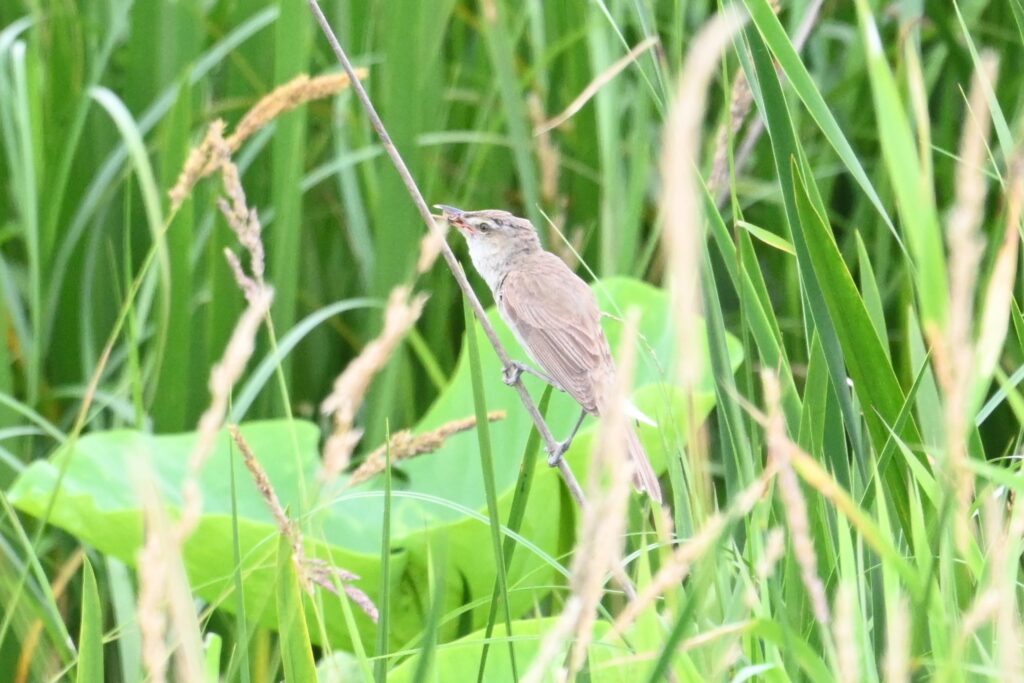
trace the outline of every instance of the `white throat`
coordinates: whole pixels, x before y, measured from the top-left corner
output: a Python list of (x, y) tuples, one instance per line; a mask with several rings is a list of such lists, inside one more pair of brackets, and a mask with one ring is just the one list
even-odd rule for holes
[(468, 242), (470, 256), (475, 268), (486, 282), (497, 300), (497, 290), (499, 285), (509, 269), (509, 256), (496, 241), (484, 238), (470, 238)]

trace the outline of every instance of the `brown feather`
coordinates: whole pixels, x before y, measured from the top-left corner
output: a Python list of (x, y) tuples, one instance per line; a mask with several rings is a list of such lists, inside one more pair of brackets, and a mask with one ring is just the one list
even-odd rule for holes
[(565, 391), (591, 414), (598, 414), (614, 372), (609, 346), (600, 323), (600, 313), (595, 296), (588, 286), (556, 256), (548, 252), (539, 252), (530, 257), (530, 264), (508, 272), (497, 293), (499, 311), (532, 359)]

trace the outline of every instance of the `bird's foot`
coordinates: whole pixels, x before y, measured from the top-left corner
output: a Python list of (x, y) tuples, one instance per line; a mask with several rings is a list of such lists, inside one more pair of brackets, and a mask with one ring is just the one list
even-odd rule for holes
[(571, 444), (571, 438), (564, 441), (556, 443), (554, 449), (548, 452), (548, 465), (551, 467), (557, 467), (561, 462), (565, 453)]
[(502, 375), (504, 383), (509, 386), (513, 386), (520, 380), (521, 376), (526, 369), (520, 362), (512, 360), (503, 368)]

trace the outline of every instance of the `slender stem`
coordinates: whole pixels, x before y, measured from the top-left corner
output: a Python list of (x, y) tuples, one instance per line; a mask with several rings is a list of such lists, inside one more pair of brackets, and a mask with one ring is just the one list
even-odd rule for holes
[[(474, 314), (503, 365), (507, 369), (512, 367), (512, 360), (501, 343), (480, 302), (469, 283), (463, 270), (435, 221), (415, 181), (382, 122), (370, 98), (322, 11), (317, 0), (309, 0), (310, 9), (330, 44), (337, 59), (349, 77), (351, 84), (363, 106), (387, 153), (398, 172), (428, 229), (438, 235), (442, 254), (457, 283), (470, 305)], [(558, 445), (545, 421), (521, 380), (517, 379), (513, 385), (544, 441), (549, 453), (554, 452)], [(565, 459), (561, 457), (557, 464), (559, 471), (569, 490), (581, 508), (586, 506), (585, 497), (579, 483)]]

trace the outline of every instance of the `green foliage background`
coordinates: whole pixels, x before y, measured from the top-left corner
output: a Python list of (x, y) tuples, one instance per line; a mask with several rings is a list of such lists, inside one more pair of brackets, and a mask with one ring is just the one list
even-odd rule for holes
[[(759, 676), (779, 681), (849, 677), (842, 654), (855, 647), (861, 680), (900, 680), (882, 664), (897, 634), (917, 675), (945, 680), (1009, 679), (1019, 658), (1021, 538), (991, 523), (957, 539), (958, 515), (1020, 526), (1021, 377), (1024, 358), (1019, 274), (1006, 305), (987, 295), (1006, 225), (1023, 106), (1024, 8), (1019, 0), (826, 2), (801, 53), (790, 42), (814, 1), (785, 1), (777, 21), (765, 0), (742, 0), (747, 25), (723, 63), (703, 129), (702, 174), (706, 179), (739, 73), (754, 85), (752, 120), (767, 124), (748, 164), (730, 173), (724, 209), (708, 200), (707, 251), (700, 257), (715, 402), (706, 443), (714, 489), (709, 497), (690, 458), (695, 444), (674, 431), (666, 462), (677, 539), (694, 537), (718, 508), (726, 511), (765, 468), (765, 431), (748, 406), (765, 406), (759, 371), (778, 371), (787, 432), (821, 469), (800, 468), (818, 571), (831, 601), (848, 595), (845, 630), (817, 623), (790, 544), (772, 574), (759, 575), (770, 529), (787, 526), (786, 507), (774, 492), (729, 525), (626, 645), (609, 636), (613, 647), (647, 653), (621, 671), (594, 654), (594, 673), (656, 679), (670, 666), (681, 681)], [(0, 679), (38, 681), (102, 670), (107, 680), (138, 680), (140, 661), (133, 569), (89, 546), (83, 572), (79, 539), (14, 509), (16, 479), (71, 438), (96, 368), (104, 367), (83, 425), (85, 434), (123, 428), (164, 435), (192, 430), (208, 402), (207, 380), (245, 303), (222, 255), (237, 243), (216, 207), (219, 181), (202, 182), (163, 235), (168, 195), (190, 149), (217, 116), (234, 124), (257, 99), (296, 75), (337, 69), (304, 1), (171, 0), (17, 1), (0, 3), (0, 482), (5, 510), (0, 525)], [(677, 0), (327, 2), (322, 5), (354, 60), (371, 71), (366, 86), (429, 203), (508, 208), (532, 219), (552, 247), (561, 245), (546, 216), (564, 232), (597, 278), (624, 276), (664, 285), (658, 167), (662, 128), (691, 39), (721, 3)], [(263, 220), (277, 340), (321, 315), (238, 419), (319, 418), (317, 407), (337, 374), (380, 329), (380, 304), (394, 286), (412, 279), (423, 226), (353, 95), (346, 93), (283, 115), (236, 154), (247, 194)], [(989, 192), (980, 212), (981, 256), (970, 329), (995, 362), (977, 367), (964, 415), (978, 493), (959, 511), (947, 459), (948, 398), (936, 373), (929, 329), (946, 330), (951, 304), (946, 233), (958, 186), (960, 138), (969, 118), (964, 98), (984, 50), (997, 55), (1002, 69), (987, 91), (994, 126), (983, 169)], [(465, 335), (460, 294), (440, 264), (415, 281), (432, 296), (417, 327), (374, 384), (360, 418), (366, 451), (385, 441), (387, 431), (419, 425), (454, 375)], [(427, 680), (431, 671), (477, 671), (451, 641), (470, 632), (445, 586), (443, 548), (422, 559), (421, 630), (400, 652), (337, 648), (363, 676), (385, 653), (399, 680)], [(265, 680), (308, 673), (309, 633), (278, 634), (226, 609), (203, 609), (210, 680)], [(635, 45), (651, 35), (661, 39), (546, 138), (533, 133)], [(520, 677), (548, 623), (567, 597), (562, 577), (523, 614)], [(278, 614), (296, 615), (297, 583), (267, 544)], [(639, 584), (670, 559), (671, 547), (644, 548), (636, 535), (629, 540)], [(558, 528), (556, 560), (567, 568), (574, 534), (571, 515)], [(526, 433), (513, 447), (494, 438), (497, 459), (518, 462)], [(155, 244), (157, 257), (127, 308), (127, 293)], [(651, 524), (634, 504), (630, 531), (652, 533)], [(104, 365), (100, 356), (121, 314), (128, 313)], [(490, 368), (483, 376), (489, 400), (504, 390)], [(996, 594), (1004, 622), (984, 610)], [(306, 601), (314, 629), (323, 604)], [(730, 353), (727, 332), (739, 340), (743, 353)], [(265, 334), (255, 358), (274, 352)], [(623, 602), (611, 594), (604, 604), (614, 614)]]

